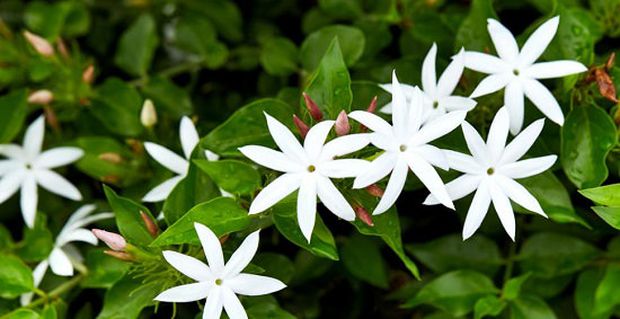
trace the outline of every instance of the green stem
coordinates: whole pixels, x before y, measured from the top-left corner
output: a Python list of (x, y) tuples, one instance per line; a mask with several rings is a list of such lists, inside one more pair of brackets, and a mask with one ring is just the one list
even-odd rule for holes
[(514, 268), (514, 264), (516, 252), (516, 243), (511, 243), (509, 249), (506, 266), (505, 269), (503, 278), (503, 282), (505, 283), (511, 278), (513, 269)]

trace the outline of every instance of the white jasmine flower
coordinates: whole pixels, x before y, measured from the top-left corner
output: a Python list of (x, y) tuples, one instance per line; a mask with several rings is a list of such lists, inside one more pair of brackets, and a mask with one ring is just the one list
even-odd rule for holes
[(450, 208), (454, 208), (453, 204), (440, 177), (432, 166), (437, 166), (447, 171), (448, 165), (444, 153), (436, 147), (428, 143), (452, 131), (462, 123), (466, 115), (466, 111), (454, 111), (438, 117), (422, 126), (423, 97), (419, 89), (415, 88), (413, 98), (408, 106), (404, 93), (394, 71), (392, 89), (392, 126), (381, 118), (371, 113), (362, 111), (355, 111), (348, 115), (373, 131), (370, 138), (371, 143), (385, 152), (373, 161), (354, 181), (353, 188), (364, 188), (380, 180), (392, 172), (383, 196), (372, 214), (376, 215), (387, 211), (396, 201), (404, 186), (409, 168), (441, 203)]
[(310, 241), (316, 217), (316, 200), (317, 196), (330, 211), (339, 217), (348, 221), (355, 220), (354, 210), (330, 179), (354, 177), (364, 171), (369, 162), (358, 159), (335, 159), (336, 156), (342, 156), (359, 150), (366, 146), (369, 142), (366, 134), (353, 134), (340, 137), (326, 143), (324, 143), (335, 121), (323, 121), (313, 126), (308, 132), (302, 146), (288, 128), (274, 118), (265, 113), (269, 130), (275, 142), (282, 152), (277, 151), (261, 146), (252, 145), (238, 148), (244, 155), (253, 161), (268, 168), (285, 173), (268, 185), (256, 196), (249, 209), (249, 214), (256, 214), (264, 211), (295, 191), (299, 190), (297, 198), (297, 219), (302, 232), (306, 239)]
[(283, 289), (287, 286), (279, 280), (269, 277), (244, 273), (240, 273), (250, 262), (256, 253), (259, 242), (259, 230), (248, 236), (225, 264), (220, 242), (214, 233), (207, 227), (198, 223), (193, 223), (204, 250), (208, 265), (193, 257), (171, 251), (164, 251), (163, 255), (167, 262), (180, 272), (197, 282), (171, 288), (159, 294), (155, 299), (156, 301), (171, 302), (191, 302), (207, 298), (202, 318), (219, 319), (224, 308), (230, 319), (243, 319), (248, 318), (244, 308), (236, 295), (255, 296), (270, 294)]
[(51, 192), (75, 201), (81, 200), (82, 196), (78, 189), (63, 177), (50, 169), (63, 166), (74, 162), (83, 156), (83, 151), (75, 147), (60, 147), (41, 152), (45, 130), (44, 116), (39, 116), (27, 129), (24, 136), (22, 146), (14, 144), (0, 144), (0, 154), (8, 158), (0, 161), (0, 200), (1, 204), (21, 189), (20, 204), (24, 220), (27, 226), (33, 228), (35, 220), (38, 200), (37, 184)]
[(474, 98), (498, 91), (505, 87), (504, 102), (510, 116), (510, 132), (515, 136), (522, 128), (524, 117), (524, 95), (547, 117), (559, 125), (563, 125), (564, 116), (558, 103), (550, 91), (538, 80), (561, 77), (568, 75), (588, 71), (584, 65), (575, 61), (565, 60), (535, 63), (545, 50), (555, 35), (559, 24), (559, 15), (542, 24), (537, 30), (535, 30), (520, 50), (514, 37), (509, 30), (496, 20), (488, 19), (488, 30), (499, 57), (479, 52), (465, 52), (465, 67), (490, 75), (483, 79), (470, 96)]
[[(492, 202), (503, 226), (510, 237), (514, 240), (515, 236), (515, 219), (512, 207), (509, 199), (525, 208), (542, 216), (547, 217), (535, 197), (528, 192), (524, 187), (514, 180), (539, 174), (550, 168), (557, 159), (556, 155), (533, 158), (518, 161), (529, 149), (536, 140), (544, 126), (544, 119), (540, 119), (531, 124), (518, 135), (506, 146), (509, 123), (509, 114), (506, 107), (502, 107), (496, 115), (491, 125), (486, 143), (469, 123), (463, 123), (462, 128), (467, 145), (472, 155), (446, 150), (446, 154), (450, 167), (465, 174), (448, 183), (446, 187), (452, 200), (457, 200), (475, 191), (473, 199), (466, 218), (463, 230), (463, 238), (467, 239), (474, 234), (481, 224)], [(429, 205), (436, 204), (437, 200), (430, 194), (424, 203)]]
[[(424, 59), (422, 70), (422, 83), (423, 105), (424, 110), (423, 115), (424, 119), (423, 122), (430, 121), (448, 112), (460, 110), (464, 111), (468, 111), (474, 108), (477, 102), (470, 98), (452, 95), (461, 77), (464, 67), (462, 50), (455, 56), (438, 80), (436, 74), (436, 63), (437, 47), (434, 43)], [(401, 84), (401, 88), (409, 105), (414, 93), (414, 86)], [(390, 114), (392, 113), (392, 103), (387, 103), (380, 111)], [(382, 84), (381, 87), (388, 92), (392, 92), (392, 84)]]
[[(84, 205), (73, 213), (57, 236), (54, 246), (48, 258), (39, 263), (35, 268), (33, 272), (34, 286), (38, 287), (44, 276), (48, 268), (51, 268), (52, 272), (59, 276), (72, 276), (74, 273), (74, 265), (82, 262), (83, 259), (76, 247), (71, 244), (73, 242), (85, 242), (96, 246), (99, 240), (92, 234), (90, 230), (83, 228), (87, 225), (100, 220), (113, 217), (113, 213), (102, 213), (90, 215), (96, 209), (96, 205)], [(29, 304), (33, 296), (32, 292), (21, 295), (20, 301), (22, 306)]]

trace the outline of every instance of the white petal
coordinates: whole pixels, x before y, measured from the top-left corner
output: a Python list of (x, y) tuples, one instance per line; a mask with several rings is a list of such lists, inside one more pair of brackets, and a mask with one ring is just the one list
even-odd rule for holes
[(206, 282), (198, 282), (174, 287), (164, 291), (154, 298), (154, 300), (162, 302), (172, 302), (179, 303), (190, 302), (200, 300), (206, 298), (209, 293), (211, 288), (211, 284)]
[(542, 79), (557, 78), (562, 77), (573, 74), (584, 72), (588, 70), (586, 66), (581, 63), (576, 61), (566, 60), (558, 60), (560, 61), (542, 62), (534, 64), (528, 68), (524, 71), (526, 76), (531, 77), (538, 79)]
[(520, 66), (527, 66), (533, 63), (541, 56), (555, 35), (559, 24), (559, 16), (550, 19), (544, 23), (532, 33), (521, 49), (519, 57), (519, 62)]
[(492, 162), (496, 162), (499, 159), (503, 152), (505, 147), (509, 129), (509, 116), (508, 111), (506, 107), (502, 107), (496, 114), (490, 126), (486, 143), (488, 152)]
[(482, 139), (478, 132), (467, 122), (462, 122), (462, 129), (464, 136), (465, 140), (469, 150), (473, 156), (480, 164), (485, 166), (489, 164), (489, 156), (486, 144)]
[(500, 73), (506, 71), (508, 68), (507, 64), (499, 58), (485, 53), (469, 51), (465, 51), (463, 54), (464, 64), (467, 68), (480, 72), (490, 74)]
[(251, 145), (248, 146), (240, 147), (239, 151), (251, 160), (260, 165), (281, 172), (294, 172), (303, 169), (300, 163), (291, 159), (285, 154), (281, 152), (273, 150), (263, 146)]
[(222, 288), (221, 292), (223, 304), (226, 313), (230, 319), (247, 319), (248, 317), (246, 312), (244, 308), (238, 298), (231, 289), (227, 288)]
[(70, 260), (66, 254), (59, 248), (54, 248), (51, 253), (49, 257), (49, 261), (50, 267), (53, 273), (59, 276), (72, 276), (74, 272), (74, 269)]
[(220, 156), (217, 154), (209, 150), (205, 150), (205, 157), (206, 157), (208, 161), (215, 161), (219, 160)]
[[(34, 287), (38, 287), (38, 286), (42, 280), (46, 272), (49, 265), (47, 260), (44, 260), (37, 265), (33, 271)], [(20, 302), (21, 306), (24, 306), (29, 305), (34, 295), (34, 293), (30, 292), (31, 293), (26, 293), (21, 295), (20, 298)]]
[(434, 146), (429, 144), (424, 144), (426, 145), (419, 146), (414, 149), (413, 152), (419, 155), (432, 165), (440, 168), (446, 171), (448, 171), (450, 167), (449, 163), (443, 150), (440, 149)]
[(534, 196), (525, 189), (522, 185), (511, 179), (500, 175), (495, 177), (495, 182), (501, 187), (503, 192), (514, 202), (529, 210), (545, 217), (547, 217), (542, 208)]
[(348, 178), (355, 177), (366, 171), (370, 163), (370, 162), (360, 159), (340, 159), (322, 163), (319, 169), (319, 173), (325, 176), (332, 178)]
[(374, 132), (369, 134), (369, 139), (371, 144), (380, 149), (389, 152), (400, 152), (399, 147), (400, 149), (401, 144), (395, 144), (398, 140), (392, 135), (384, 135), (378, 132)]
[(25, 175), (25, 171), (20, 169), (12, 172), (5, 174), (0, 181), (0, 203), (5, 201), (17, 192), (23, 180)]
[(389, 102), (386, 104), (379, 110), (381, 113), (390, 114), (392, 113), (392, 104), (393, 103)]
[(174, 251), (167, 250), (163, 251), (163, 255), (166, 261), (176, 269), (183, 274), (188, 277), (196, 281), (206, 281), (214, 278), (213, 277), (210, 268), (201, 261), (193, 257), (182, 254)]
[(489, 94), (500, 90), (506, 86), (507, 84), (511, 82), (511, 78), (509, 75), (503, 74), (492, 74), (484, 78), (477, 86), (470, 96), (472, 98), (474, 98)]
[(458, 83), (460, 79), (464, 69), (464, 51), (465, 50), (461, 49), (458, 54), (453, 57), (450, 63), (444, 71), (439, 80), (437, 84), (437, 95), (443, 97), (451, 95)]
[(407, 137), (418, 132), (422, 124), (427, 119), (424, 117), (428, 115), (425, 113), (427, 109), (432, 109), (433, 102), (418, 87), (414, 87), (414, 91), (410, 102), (409, 109), (407, 125)]
[(351, 221), (355, 220), (355, 213), (351, 206), (340, 192), (328, 178), (323, 177), (319, 177), (317, 180), (317, 193), (323, 204), (333, 213), (344, 220)]
[(301, 180), (300, 174), (286, 173), (273, 180), (270, 184), (263, 188), (261, 192), (257, 195), (251, 204), (249, 212), (251, 214), (255, 214), (260, 213), (273, 206), (285, 197), (289, 195), (299, 188)]
[(404, 159), (400, 158), (395, 161), (394, 167), (386, 188), (382, 197), (380, 201), (374, 210), (372, 215), (378, 215), (383, 213), (389, 209), (396, 201), (401, 193), (403, 188), (406, 181), (408, 170), (407, 163)]
[(425, 93), (431, 96), (435, 96), (436, 92), (437, 79), (436, 78), (436, 61), (437, 47), (434, 42), (423, 61), (422, 70), (422, 87)]
[(217, 236), (209, 228), (202, 224), (195, 222), (194, 227), (204, 250), (208, 265), (212, 272), (215, 277), (224, 270), (224, 264), (223, 253), (221, 248), (221, 244)]
[(514, 241), (515, 237), (516, 230), (515, 219), (514, 213), (512, 207), (508, 198), (500, 188), (494, 183), (489, 184), (489, 191), (494, 207), (502, 225), (512, 240)]
[(458, 96), (447, 96), (439, 99), (439, 107), (446, 109), (448, 112), (461, 110), (464, 111), (469, 111), (475, 107), (477, 103), (476, 101), (470, 98)]
[(180, 131), (180, 138), (182, 146), (182, 149), (186, 159), (190, 158), (193, 150), (199, 142), (199, 136), (193, 122), (186, 115), (181, 120), (179, 131)]
[(396, 164), (397, 159), (397, 155), (395, 153), (387, 152), (379, 156), (368, 165), (366, 172), (363, 173), (355, 178), (353, 186), (354, 189), (364, 188), (382, 179), (390, 173), (393, 169)]
[(325, 144), (322, 151), (320, 158), (324, 160), (327, 159), (332, 159), (333, 157), (346, 155), (357, 151), (362, 149), (368, 145), (370, 141), (369, 136), (371, 134), (364, 133), (359, 134), (351, 134), (339, 137), (332, 140)]
[(360, 123), (374, 132), (378, 132), (385, 135), (393, 135), (392, 126), (382, 118), (374, 114), (364, 111), (353, 111), (347, 115)]
[[(481, 177), (477, 175), (464, 174), (446, 184), (446, 189), (450, 197), (453, 201), (460, 199), (475, 191), (478, 187), (481, 181)], [(429, 194), (423, 204), (428, 205), (434, 205), (439, 204), (439, 201), (431, 194)]]
[(96, 205), (92, 204), (86, 204), (77, 209), (69, 218), (66, 223), (66, 225), (69, 225), (74, 223), (84, 218), (94, 211), (96, 209)]
[(242, 270), (246, 268), (255, 255), (258, 248), (259, 240), (259, 231), (257, 230), (247, 236), (238, 248), (233, 254), (228, 261), (225, 266), (224, 271), (221, 276), (226, 279), (238, 275)]
[(35, 219), (37, 210), (38, 199), (37, 186), (35, 177), (31, 174), (27, 174), (24, 179), (21, 185), (21, 189), (20, 204), (23, 216), (26, 224), (29, 228), (33, 228), (35, 223)]
[(170, 194), (174, 188), (185, 176), (175, 176), (163, 182), (148, 192), (142, 199), (143, 202), (157, 202), (164, 201)]
[(403, 137), (406, 135), (407, 125), (408, 105), (406, 97), (403, 91), (397, 78), (395, 69), (392, 74), (392, 121), (393, 131), (396, 136)]
[(242, 273), (234, 278), (227, 280), (225, 284), (238, 294), (248, 296), (259, 296), (273, 293), (286, 288), (286, 285), (279, 280), (269, 277), (251, 274), (246, 274)]
[(317, 159), (321, 153), (327, 137), (329, 133), (335, 122), (333, 121), (323, 121), (310, 128), (305, 138), (304, 143), (304, 148), (307, 155), (313, 160)]
[(83, 150), (75, 147), (59, 147), (52, 149), (48, 150), (40, 154), (33, 162), (33, 166), (39, 168), (53, 168), (63, 166), (73, 162), (81, 158), (84, 154)]
[(310, 242), (313, 229), (315, 224), (316, 214), (316, 199), (317, 195), (316, 190), (316, 183), (315, 178), (311, 177), (302, 178), (297, 197), (297, 219), (302, 233), (309, 243)]
[(80, 229), (75, 229), (58, 237), (57, 238), (57, 245), (61, 247), (68, 243), (72, 242), (76, 242), (78, 241), (88, 243), (92, 245), (97, 245), (98, 241), (94, 234), (90, 230), (79, 228)]
[(486, 215), (488, 211), (491, 200), (489, 192), (489, 187), (486, 180), (481, 181), (469, 207), (466, 218), (464, 224), (462, 235), (464, 240), (465, 240), (472, 236), (480, 226)]
[(211, 289), (208, 294), (207, 299), (203, 312), (203, 319), (216, 319), (220, 318), (223, 308), (223, 303), (221, 293), (221, 289)]
[(37, 170), (35, 173), (37, 183), (47, 190), (51, 192), (69, 199), (76, 201), (82, 200), (82, 196), (78, 189), (71, 183), (62, 176), (55, 172), (50, 170)]
[(428, 143), (449, 133), (462, 124), (465, 119), (466, 113), (465, 111), (454, 111), (440, 116), (424, 125), (417, 134), (412, 137), (411, 142), (420, 145)]
[(23, 149), (26, 155), (30, 159), (34, 159), (40, 154), (43, 142), (45, 130), (45, 119), (43, 115), (41, 115), (28, 127), (24, 135), (23, 142)]
[(14, 144), (4, 144), (0, 145), (0, 155), (13, 159), (19, 162), (23, 162), (27, 160), (28, 160), (27, 156), (24, 150), (21, 146)]
[(176, 173), (181, 175), (185, 175), (187, 171), (189, 164), (185, 159), (175, 153), (164, 147), (160, 145), (153, 143), (149, 142), (145, 142), (144, 146), (148, 154), (159, 163), (163, 166), (172, 171)]
[(511, 63), (515, 61), (519, 53), (519, 49), (516, 41), (514, 37), (511, 32), (507, 29), (499, 22), (493, 19), (487, 19), (488, 23), (487, 27), (495, 48), (498, 54), (501, 59)]
[(513, 179), (517, 179), (522, 178), (533, 176), (541, 173), (549, 169), (554, 164), (557, 159), (557, 155), (549, 155), (547, 156), (539, 157), (535, 158), (527, 159), (511, 163), (505, 165), (500, 168), (501, 173)]
[(284, 154), (286, 154), (289, 158), (300, 161), (302, 165), (307, 165), (307, 156), (304, 149), (291, 131), (283, 124), (268, 114), (264, 112), (267, 122), (268, 128), (273, 139), (276, 144)]
[(407, 163), (412, 171), (435, 198), (443, 205), (454, 210), (454, 205), (449, 195), (443, 182), (440, 177), (432, 166), (422, 158), (415, 154), (407, 153)]
[(504, 94), (504, 103), (509, 115), (510, 128), (510, 132), (514, 135), (518, 134), (522, 127), (524, 119), (524, 94), (521, 83), (517, 81), (513, 81), (507, 85)]
[(449, 167), (463, 173), (476, 174), (480, 173), (484, 168), (480, 165), (487, 165), (487, 163), (481, 163), (474, 158), (470, 155), (465, 154), (458, 152), (450, 150), (443, 150), (449, 165)]
[(523, 87), (525, 94), (542, 113), (554, 122), (562, 126), (564, 121), (564, 116), (560, 107), (557, 101), (550, 91), (543, 85), (539, 81), (530, 79), (523, 82)]
[(509, 143), (505, 149), (499, 164), (503, 165), (517, 161), (521, 157), (526, 154), (526, 153), (537, 139), (541, 132), (544, 126), (544, 119), (539, 119), (531, 124), (526, 128)]

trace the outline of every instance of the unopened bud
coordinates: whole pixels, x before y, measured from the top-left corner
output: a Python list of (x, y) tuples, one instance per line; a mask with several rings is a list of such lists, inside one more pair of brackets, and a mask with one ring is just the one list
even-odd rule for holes
[(143, 104), (140, 116), (140, 119), (143, 126), (149, 128), (153, 126), (157, 123), (157, 114), (155, 109), (154, 104), (150, 99), (146, 99)]
[(303, 139), (304, 139), (309, 130), (309, 128), (307, 124), (303, 122), (300, 118), (295, 115), (293, 115), (293, 119), (294, 123), (298, 130), (302, 138)]
[(28, 103), (40, 105), (46, 105), (52, 102), (54, 97), (53, 93), (49, 90), (44, 89), (35, 91), (28, 96)]
[(119, 234), (98, 229), (92, 229), (92, 233), (99, 239), (103, 241), (109, 248), (115, 251), (124, 251), (127, 246), (127, 243), (123, 236), (119, 235)]
[(366, 209), (360, 206), (355, 205), (354, 210), (357, 218), (367, 225), (373, 227), (374, 225), (373, 221), (371, 216)]
[(365, 188), (367, 192), (371, 195), (375, 197), (382, 197), (384, 194), (384, 190), (375, 184), (371, 184), (373, 185), (370, 185)]
[(159, 230), (158, 226), (155, 223), (147, 214), (142, 211), (140, 211), (140, 215), (149, 233), (153, 238), (157, 237)]
[(28, 31), (24, 31), (23, 34), (26, 39), (33, 47), (38, 53), (44, 56), (48, 57), (54, 55), (54, 49), (50, 43), (50, 42), (43, 38), (39, 36)]
[(374, 96), (369, 105), (367, 109), (367, 112), (374, 113), (376, 109), (377, 105), (377, 96)]
[(113, 164), (118, 164), (122, 163), (123, 159), (120, 154), (113, 152), (104, 152), (106, 153), (102, 153), (97, 157), (100, 159), (109, 162)]
[(82, 74), (82, 81), (87, 84), (89, 84), (93, 83), (94, 79), (94, 75), (95, 69), (93, 64), (89, 64), (84, 70)]
[(223, 245), (229, 238), (229, 234), (227, 234), (219, 238), (220, 245), (221, 244)]
[(350, 126), (348, 117), (346, 112), (344, 110), (339, 113), (339, 114), (336, 120), (335, 125), (335, 131), (338, 136), (342, 136), (348, 134), (350, 131)]
[(323, 117), (323, 113), (322, 112), (317, 105), (306, 92), (303, 92), (303, 95), (306, 106), (310, 114), (315, 121), (321, 121)]
[(69, 58), (69, 53), (64, 41), (62, 39), (58, 38), (57, 44), (57, 48), (61, 56), (65, 58)]
[(105, 250), (104, 252), (105, 254), (120, 260), (125, 261), (135, 261), (135, 258), (130, 254), (125, 252), (117, 251)]
[(615, 52), (612, 52), (608, 58), (605, 65), (606, 70), (611, 70), (614, 65), (615, 61)]

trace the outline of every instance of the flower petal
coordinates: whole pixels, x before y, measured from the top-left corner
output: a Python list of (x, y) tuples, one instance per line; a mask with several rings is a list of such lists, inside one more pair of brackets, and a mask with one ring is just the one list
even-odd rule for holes
[(443, 150), (444, 153), (451, 169), (455, 169), (457, 171), (470, 174), (476, 174), (480, 173), (484, 168), (480, 164), (484, 165), (487, 163), (481, 163), (474, 158), (470, 155), (465, 154), (458, 152), (450, 150)]
[(499, 186), (494, 183), (489, 183), (489, 191), (494, 207), (499, 218), (501, 223), (508, 234), (513, 241), (515, 240), (516, 226), (514, 213), (511, 205), (509, 199)]
[(523, 80), (523, 87), (525, 94), (542, 113), (554, 122), (562, 126), (564, 122), (564, 116), (560, 107), (557, 101), (550, 91), (543, 85), (538, 80)]
[(425, 144), (445, 135), (451, 132), (464, 122), (466, 114), (466, 111), (455, 111), (442, 115), (427, 123), (420, 129), (418, 133), (411, 138), (411, 142), (417, 145)]
[(557, 159), (557, 155), (550, 155), (546, 156), (527, 159), (511, 163), (505, 165), (500, 168), (500, 172), (505, 175), (513, 179), (523, 178), (532, 176), (537, 175), (549, 169), (554, 164)]
[(313, 160), (317, 159), (321, 153), (327, 137), (329, 133), (335, 122), (333, 121), (323, 121), (311, 127), (306, 136), (304, 142), (304, 148), (307, 155), (309, 157)]
[(353, 111), (347, 115), (360, 123), (374, 132), (377, 132), (389, 136), (393, 135), (392, 126), (387, 122), (383, 119), (375, 114), (364, 111)]
[(351, 134), (339, 137), (332, 140), (325, 144), (319, 159), (325, 160), (328, 159), (332, 159), (333, 157), (346, 155), (357, 151), (362, 149), (367, 146), (371, 142), (369, 137), (371, 133), (361, 133), (359, 134)]
[(309, 243), (310, 242), (313, 229), (315, 224), (316, 214), (316, 199), (317, 195), (316, 188), (316, 182), (314, 177), (304, 177), (301, 181), (297, 197), (297, 219), (302, 233)]
[(25, 171), (21, 169), (8, 173), (1, 178), (0, 183), (0, 203), (5, 201), (18, 191), (25, 176)]
[(555, 16), (555, 17), (545, 22), (532, 33), (523, 46), (520, 53), (518, 61), (520, 66), (527, 66), (532, 64), (541, 56), (555, 35), (559, 24), (559, 16)]
[(392, 113), (392, 104), (393, 103), (389, 102), (386, 104), (379, 110), (381, 113), (390, 114)]
[(28, 127), (24, 135), (23, 142), (23, 148), (24, 152), (28, 159), (34, 159), (40, 154), (43, 142), (45, 130), (45, 118), (42, 114)]
[(437, 47), (434, 42), (423, 61), (422, 70), (422, 87), (425, 93), (431, 96), (435, 96), (437, 88), (436, 69), (436, 63)]
[(487, 28), (492, 41), (496, 50), (498, 54), (501, 59), (510, 63), (515, 61), (519, 54), (519, 49), (516, 40), (510, 31), (504, 27), (501, 23), (493, 19), (487, 19), (488, 23)]
[(14, 160), (21, 163), (27, 160), (25, 151), (23, 150), (21, 146), (14, 144), (3, 144), (1, 145), (0, 146), (0, 155), (1, 155)]
[(280, 148), (280, 150), (290, 158), (294, 160), (300, 161), (300, 164), (306, 166), (307, 158), (306, 152), (292, 132), (283, 124), (268, 114), (264, 112), (267, 122), (268, 128), (276, 145)]
[[(481, 177), (477, 175), (465, 174), (458, 177), (450, 182), (446, 184), (446, 189), (452, 201), (460, 199), (475, 191), (478, 187), (481, 181)], [(431, 194), (429, 194), (423, 204), (428, 205), (434, 205), (439, 204), (439, 201)]]
[(378, 204), (374, 210), (372, 215), (378, 215), (383, 213), (389, 209), (396, 201), (401, 193), (407, 178), (408, 169), (406, 160), (402, 158), (398, 158), (395, 163), (394, 167), (386, 188), (382, 197)]
[(509, 120), (510, 132), (514, 135), (518, 134), (522, 127), (524, 119), (524, 94), (521, 83), (517, 81), (513, 81), (507, 85), (504, 94), (504, 103), (509, 115)]
[(60, 248), (56, 247), (52, 251), (48, 259), (49, 261), (50, 267), (53, 273), (59, 276), (72, 276), (74, 272), (73, 266), (68, 256)]
[(57, 246), (61, 247), (68, 243), (75, 242), (83, 242), (88, 243), (92, 245), (97, 245), (98, 241), (94, 234), (90, 230), (79, 228), (80, 229), (75, 229), (69, 232), (57, 237), (56, 242)]
[(462, 235), (464, 240), (470, 238), (477, 230), (479, 228), (487, 213), (491, 202), (491, 196), (490, 196), (488, 183), (484, 180), (482, 180), (479, 185), (477, 190), (473, 198), (470, 206), (468, 210), (464, 224)]
[(447, 96), (439, 99), (439, 106), (445, 109), (449, 112), (462, 110), (463, 111), (470, 111), (476, 106), (477, 102), (470, 98), (458, 96)]
[(154, 300), (162, 302), (171, 302), (180, 303), (197, 301), (206, 298), (208, 294), (210, 299), (211, 296), (210, 291), (212, 286), (210, 283), (204, 282), (197, 282), (195, 283), (187, 284), (174, 287), (166, 290), (161, 293), (154, 298)]
[(353, 184), (353, 188), (357, 189), (366, 187), (382, 179), (390, 173), (393, 169), (396, 164), (397, 160), (397, 154), (389, 152), (385, 152), (379, 156), (368, 165), (367, 170), (360, 175), (356, 177)]
[(210, 150), (205, 150), (204, 152), (206, 157), (208, 161), (215, 161), (219, 160), (220, 156), (214, 152)]
[(462, 75), (464, 68), (464, 51), (465, 50), (461, 49), (458, 54), (453, 57), (452, 60), (441, 75), (437, 84), (437, 96), (444, 97), (451, 95), (458, 83)]
[(359, 175), (367, 169), (370, 162), (360, 159), (340, 159), (322, 163), (319, 169), (319, 173), (325, 176), (332, 178), (348, 178), (355, 177)]
[(163, 182), (155, 187), (146, 194), (144, 196), (142, 199), (143, 202), (157, 202), (164, 201), (170, 194), (179, 182), (185, 178), (179, 175), (171, 178)]
[(24, 178), (21, 185), (21, 189), (20, 204), (25, 223), (30, 228), (34, 227), (37, 209), (38, 199), (37, 185), (35, 177), (31, 174), (27, 174)]
[(489, 156), (486, 144), (482, 139), (478, 132), (467, 122), (462, 122), (462, 129), (465, 140), (469, 150), (473, 156), (481, 165), (485, 166), (489, 165)]
[(255, 255), (258, 248), (259, 242), (259, 231), (257, 230), (252, 233), (246, 237), (236, 251), (232, 255), (226, 264), (223, 272), (221, 276), (227, 279), (235, 276), (239, 274), (242, 270), (246, 268)]
[(238, 294), (248, 296), (257, 296), (269, 294), (279, 291), (287, 287), (286, 285), (277, 279), (265, 276), (241, 273), (237, 276), (226, 281), (225, 284), (232, 289), (232, 291)]
[(289, 195), (299, 188), (301, 182), (301, 178), (299, 174), (287, 173), (280, 176), (274, 180), (268, 185), (262, 189), (252, 202), (249, 211), (250, 214), (255, 214), (260, 213), (273, 206), (285, 197)]
[(454, 205), (450, 197), (442, 180), (433, 167), (425, 160), (416, 154), (410, 153), (406, 154), (407, 163), (412, 171), (435, 198), (443, 205), (454, 210)]
[(51, 192), (69, 199), (76, 201), (82, 201), (82, 196), (78, 189), (74, 185), (59, 174), (53, 171), (49, 170), (36, 170), (35, 173), (37, 183), (47, 190)]
[(231, 289), (223, 287), (221, 290), (222, 299), (224, 308), (227, 314), (230, 319), (246, 319), (248, 318), (247, 314), (238, 297), (234, 293)]
[(316, 183), (317, 181), (317, 193), (323, 204), (333, 213), (337, 216), (345, 220), (349, 221), (353, 221), (355, 218), (355, 213), (350, 205), (341, 193), (328, 178), (322, 177), (318, 177)]
[(426, 145), (419, 146), (414, 149), (413, 152), (419, 155), (428, 162), (432, 165), (440, 168), (446, 171), (448, 171), (450, 167), (449, 163), (445, 155), (444, 151), (440, 149), (435, 146), (428, 144), (424, 144)]
[(407, 127), (408, 103), (404, 92), (401, 87), (396, 75), (395, 69), (392, 73), (392, 121), (393, 131), (396, 136), (403, 137), (406, 135)]
[(490, 126), (487, 138), (486, 146), (488, 151), (491, 158), (491, 162), (495, 162), (499, 159), (503, 152), (505, 147), (509, 129), (509, 116), (508, 111), (506, 107), (503, 107), (498, 110)]
[(510, 83), (512, 78), (508, 75), (502, 73), (500, 74), (492, 74), (486, 77), (479, 83), (470, 96), (471, 98), (475, 98), (489, 94), (500, 90)]
[[(427, 109), (432, 110), (432, 104), (435, 102), (430, 100), (418, 87), (414, 87), (414, 91), (410, 102), (408, 115), (407, 126), (407, 137), (417, 133), (424, 121), (429, 121), (425, 117), (429, 117), (425, 113)], [(429, 114), (432, 112), (428, 112)]]
[(78, 148), (74, 147), (60, 147), (48, 150), (40, 154), (33, 162), (33, 166), (39, 168), (54, 168), (66, 165), (71, 163), (79, 159), (84, 155), (84, 151)]
[(221, 273), (224, 269), (224, 261), (223, 254), (220, 241), (213, 231), (206, 226), (202, 224), (195, 222), (194, 227), (198, 236), (204, 251), (208, 264), (208, 266), (211, 270), (213, 275), (216, 276)]
[(299, 162), (293, 160), (283, 153), (263, 146), (250, 145), (238, 148), (240, 152), (251, 160), (260, 165), (281, 172), (294, 172), (303, 169), (303, 168)]
[(207, 300), (203, 312), (203, 319), (216, 319), (220, 318), (223, 308), (223, 303), (221, 293), (221, 289), (211, 289), (208, 293)]
[(513, 180), (503, 176), (499, 175), (495, 177), (495, 181), (502, 189), (502, 190), (511, 200), (525, 208), (542, 216), (547, 217), (539, 203), (535, 197), (520, 184)]
[(508, 144), (505, 149), (500, 161), (498, 165), (502, 166), (516, 161), (524, 155), (529, 150), (540, 134), (544, 126), (544, 119), (539, 119), (534, 122), (527, 127)]
[(199, 136), (196, 129), (194, 123), (186, 116), (182, 117), (179, 129), (180, 139), (182, 145), (182, 149), (186, 159), (190, 159), (193, 150), (198, 144), (199, 140)]
[(463, 54), (464, 64), (466, 68), (474, 70), (480, 72), (489, 74), (502, 73), (508, 69), (508, 65), (503, 61), (499, 58), (489, 54), (479, 52), (469, 51), (465, 51)]
[[(49, 266), (48, 262), (49, 261), (45, 260), (38, 264), (32, 272), (34, 281), (34, 287), (38, 287), (38, 286), (42, 280)], [(31, 293), (26, 293), (21, 295), (20, 298), (20, 302), (21, 306), (24, 306), (29, 305), (34, 295), (34, 293), (30, 292)]]
[(196, 281), (206, 281), (214, 278), (209, 267), (201, 261), (193, 257), (182, 254), (174, 251), (167, 250), (163, 251), (163, 255), (166, 261), (176, 269), (183, 274), (188, 277)]
[(160, 145), (153, 143), (149, 142), (145, 142), (144, 146), (148, 154), (160, 164), (170, 170), (180, 175), (186, 175), (189, 164), (184, 158), (180, 156), (166, 148)]
[(557, 60), (559, 61), (542, 62), (533, 64), (528, 68), (524, 71), (526, 76), (538, 79), (544, 79), (564, 77), (565, 76), (584, 72), (588, 70), (586, 66), (579, 62), (570, 60)]

